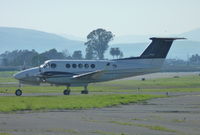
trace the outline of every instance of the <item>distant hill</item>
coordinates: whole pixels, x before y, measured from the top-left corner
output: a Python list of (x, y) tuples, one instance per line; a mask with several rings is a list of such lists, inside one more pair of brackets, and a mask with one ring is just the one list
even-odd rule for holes
[[(178, 40), (174, 42), (171, 48), (167, 57), (168, 58), (174, 58), (187, 60), (188, 58), (189, 57), (194, 54), (200, 54), (200, 42), (195, 41), (183, 40)], [(149, 39), (149, 42), (143, 43), (131, 43), (125, 44), (127, 43), (117, 44), (113, 44), (109, 46), (111, 47), (118, 47), (123, 51), (124, 55), (124, 57), (137, 56), (138, 56), (144, 51), (151, 41)], [(109, 56), (109, 52), (107, 52), (106, 56)]]
[(11, 51), (17, 49), (30, 49), (28, 50), (34, 49), (39, 52), (41, 52), (45, 51), (49, 49), (55, 48), (61, 51), (62, 50), (66, 49), (70, 51), (71, 53), (75, 50), (81, 50), (85, 48), (82, 41), (80, 41), (70, 40), (61, 36), (55, 34), (39, 31), (35, 30), (18, 28), (4, 27), (0, 27), (0, 48), (1, 46), (0, 53), (1, 53), (5, 51)]
[[(116, 36), (114, 39), (113, 44), (130, 43), (146, 42), (148, 42), (150, 37), (155, 37), (153, 36), (161, 37), (163, 36), (157, 35), (126, 35), (124, 36)], [(172, 35), (168, 35), (165, 37), (184, 37), (188, 39), (190, 41), (196, 41), (200, 42), (200, 27), (199, 29), (195, 29), (190, 31), (179, 34)]]
[[(66, 49), (72, 54), (74, 50), (81, 50), (83, 51), (83, 55), (85, 55), (85, 50), (86, 46), (84, 46), (84, 42), (83, 41), (73, 40), (69, 38), (65, 38), (68, 36), (66, 34), (61, 36), (56, 34), (49, 33), (35, 30), (18, 28), (2, 27), (0, 27), (0, 53), (2, 53), (6, 51), (11, 51), (17, 49), (30, 49), (28, 50), (34, 49), (39, 52), (43, 52), (48, 50), (54, 48), (60, 51)], [(169, 53), (168, 58), (174, 58), (185, 59), (185, 60), (190, 56), (197, 53), (200, 54), (200, 29), (196, 29), (196, 30), (191, 31), (178, 35), (174, 35), (176, 36), (185, 37), (189, 39), (187, 40), (176, 41), (173, 45)], [(149, 37), (151, 37), (151, 35), (138, 36), (137, 35), (133, 36), (125, 36), (121, 37), (121, 39), (115, 36), (114, 41), (111, 42), (110, 47), (119, 47), (123, 52), (125, 57), (135, 56), (139, 56), (144, 50), (148, 45), (150, 42)], [(109, 53), (109, 49), (106, 53), (106, 57), (108, 58), (112, 58)]]
[(179, 35), (185, 37), (189, 40), (195, 41), (199, 41), (200, 43), (200, 27), (199, 29), (195, 29), (181, 34)]

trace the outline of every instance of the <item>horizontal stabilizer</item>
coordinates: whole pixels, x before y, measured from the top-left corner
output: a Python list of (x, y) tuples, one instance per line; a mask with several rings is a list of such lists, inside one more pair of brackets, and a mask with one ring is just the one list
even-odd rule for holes
[(179, 40), (183, 39), (187, 39), (183, 37), (151, 37), (150, 39), (152, 40), (156, 39), (169, 40), (178, 40), (181, 39)]

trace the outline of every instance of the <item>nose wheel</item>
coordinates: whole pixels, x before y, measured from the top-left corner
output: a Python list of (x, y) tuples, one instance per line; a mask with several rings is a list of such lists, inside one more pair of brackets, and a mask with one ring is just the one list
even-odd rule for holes
[(18, 89), (15, 91), (15, 95), (17, 96), (21, 96), (22, 94), (22, 90)]

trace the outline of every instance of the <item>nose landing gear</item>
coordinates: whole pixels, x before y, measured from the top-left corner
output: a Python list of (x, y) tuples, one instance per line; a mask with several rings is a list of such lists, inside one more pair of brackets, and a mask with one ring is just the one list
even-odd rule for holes
[(16, 97), (17, 96), (21, 96), (22, 95), (22, 91), (19, 89), (18, 88), (15, 92)]
[(22, 90), (20, 89), (21, 87), (21, 83), (19, 81), (19, 89), (16, 90), (15, 93), (16, 96), (21, 96), (22, 94)]

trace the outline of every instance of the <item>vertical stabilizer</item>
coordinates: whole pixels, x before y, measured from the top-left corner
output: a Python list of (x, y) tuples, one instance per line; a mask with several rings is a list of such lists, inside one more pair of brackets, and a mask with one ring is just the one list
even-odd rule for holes
[(172, 44), (174, 40), (181, 39), (186, 39), (184, 38), (167, 38), (151, 37), (153, 38), (149, 38), (153, 41), (150, 44), (140, 56), (140, 58), (166, 58), (167, 55)]

